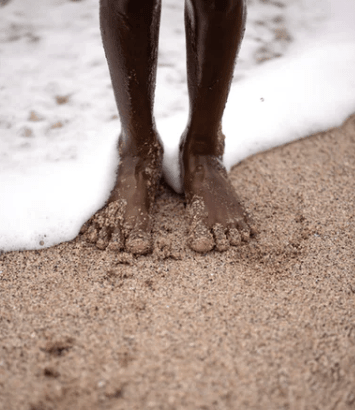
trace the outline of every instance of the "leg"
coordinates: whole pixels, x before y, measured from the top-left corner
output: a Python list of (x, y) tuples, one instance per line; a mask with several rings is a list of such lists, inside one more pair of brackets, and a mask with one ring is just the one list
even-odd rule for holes
[(96, 243), (99, 248), (121, 249), (125, 247), (131, 253), (147, 253), (151, 248), (151, 214), (157, 186), (161, 175), (163, 150), (155, 125), (153, 114), (153, 106), (156, 75), (158, 40), (161, 4), (159, 0), (100, 0), (100, 17), (102, 37), (122, 127), (119, 143), (120, 160), (116, 183), (106, 206), (90, 220), (87, 235), (90, 241)]
[(192, 228), (188, 244), (195, 250), (201, 252), (209, 251), (216, 245), (217, 250), (224, 251), (230, 244), (235, 245), (240, 242), (241, 238), (246, 240), (251, 233), (246, 221), (246, 217), (222, 164), (222, 159), (224, 148), (224, 136), (221, 129), (221, 121), (229, 90), (236, 58), (244, 32), (246, 9), (245, 0), (186, 0), (185, 15), (187, 46), (187, 63), (190, 106), (189, 121), (180, 144), (185, 193), (192, 218)]

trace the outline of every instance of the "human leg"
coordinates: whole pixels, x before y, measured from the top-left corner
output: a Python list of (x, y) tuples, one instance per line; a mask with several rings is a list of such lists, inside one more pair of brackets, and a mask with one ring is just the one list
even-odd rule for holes
[(151, 214), (157, 186), (161, 175), (163, 148), (156, 129), (153, 114), (154, 95), (156, 76), (158, 41), (161, 0), (100, 0), (100, 18), (102, 37), (121, 123), (121, 134), (119, 140), (120, 161), (117, 174), (117, 179), (106, 207), (99, 211), (86, 225), (88, 238), (100, 248), (124, 249), (133, 253), (147, 253), (151, 248)]
[(221, 121), (229, 90), (234, 68), (235, 61), (242, 39), (245, 26), (246, 8), (244, 0), (185, 0), (185, 23), (186, 29), (188, 84), (190, 104), (189, 122), (181, 140), (181, 159), (185, 193), (192, 219), (192, 226), (189, 241), (191, 248), (200, 252), (210, 251), (214, 246), (221, 251), (226, 250), (229, 246), (238, 244), (241, 239), (246, 240), (250, 234), (247, 217), (229, 180), (222, 162), (224, 147), (224, 137), (221, 127)]

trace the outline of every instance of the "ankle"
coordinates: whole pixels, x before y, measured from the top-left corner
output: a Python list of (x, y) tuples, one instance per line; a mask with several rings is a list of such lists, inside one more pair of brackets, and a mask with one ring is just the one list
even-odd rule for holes
[(212, 135), (209, 133), (204, 135), (200, 134), (184, 133), (181, 139), (180, 148), (181, 156), (184, 161), (190, 157), (205, 156), (211, 156), (219, 158), (222, 158), (224, 151), (224, 141), (225, 137), (221, 131), (219, 131)]
[(163, 153), (163, 145), (160, 137), (157, 131), (153, 130), (149, 132), (138, 136), (136, 135), (127, 137), (127, 133), (122, 132), (120, 135), (118, 145), (119, 149), (119, 153), (121, 157), (139, 157), (143, 159), (156, 158), (162, 157)]

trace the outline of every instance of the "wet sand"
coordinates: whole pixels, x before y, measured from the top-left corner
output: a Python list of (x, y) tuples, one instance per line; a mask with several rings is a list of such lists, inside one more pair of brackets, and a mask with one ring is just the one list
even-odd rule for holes
[(100, 250), (78, 237), (74, 241), (39, 251), (10, 252), (0, 256), (0, 409), (13, 410), (90, 409), (324, 409), (355, 409), (355, 114), (342, 126), (254, 156), (234, 167), (230, 174), (233, 184), (259, 231), (251, 241), (222, 253), (215, 251), (201, 255), (190, 250), (185, 244), (189, 227), (183, 198), (162, 184), (154, 216), (154, 251), (152, 255), (135, 257), (128, 254)]

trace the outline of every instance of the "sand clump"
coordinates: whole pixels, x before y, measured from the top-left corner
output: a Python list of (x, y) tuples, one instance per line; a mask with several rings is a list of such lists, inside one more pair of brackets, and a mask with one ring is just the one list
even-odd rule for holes
[(259, 233), (248, 241), (230, 247), (224, 252), (195, 253), (186, 245), (190, 224), (184, 199), (164, 186), (160, 186), (152, 219), (152, 254), (133, 256), (127, 252), (99, 249), (79, 236), (73, 241), (39, 251), (10, 252), (0, 255), (0, 410), (98, 409), (340, 409), (349, 410), (355, 408), (355, 211), (355, 115), (342, 126), (249, 158), (232, 169), (230, 178), (248, 214), (253, 216)]

